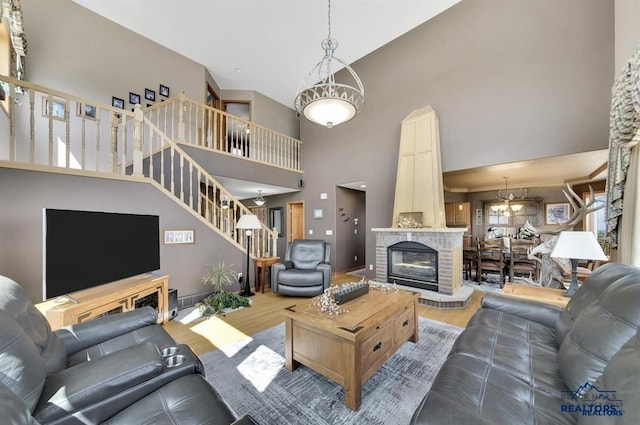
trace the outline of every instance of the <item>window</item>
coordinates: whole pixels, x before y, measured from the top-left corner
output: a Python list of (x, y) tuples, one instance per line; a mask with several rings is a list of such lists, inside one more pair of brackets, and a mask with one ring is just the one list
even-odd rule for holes
[(485, 202), (485, 224), (486, 228), (494, 228), (494, 235), (499, 235), (506, 236), (516, 234), (519, 230), (527, 221), (534, 226), (541, 224), (539, 201), (511, 201), (508, 205), (504, 202)]
[[(605, 208), (600, 208), (600, 209), (587, 215), (584, 222), (584, 230), (591, 231), (602, 244), (606, 236)], [(606, 198), (605, 191), (595, 192), (594, 194), (597, 205), (604, 205)], [(583, 194), (585, 202), (591, 202), (590, 193)]]
[[(10, 75), (10, 54), (11, 45), (6, 23), (5, 21), (0, 21), (0, 75)], [(9, 84), (3, 84), (0, 88), (0, 103), (7, 114), (8, 112)]]

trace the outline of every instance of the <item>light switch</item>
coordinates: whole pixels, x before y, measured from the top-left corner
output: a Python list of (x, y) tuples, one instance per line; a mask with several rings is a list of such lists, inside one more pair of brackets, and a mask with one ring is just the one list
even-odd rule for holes
[(327, 198), (327, 193), (321, 193), (320, 195), (320, 199), (326, 200)]
[(313, 229), (309, 229), (308, 232), (309, 235), (313, 235)]
[(326, 230), (325, 234), (328, 236), (329, 236), (333, 235), (333, 231), (331, 230)]
[(357, 234), (358, 232), (358, 230), (356, 229), (354, 229), (354, 234)]

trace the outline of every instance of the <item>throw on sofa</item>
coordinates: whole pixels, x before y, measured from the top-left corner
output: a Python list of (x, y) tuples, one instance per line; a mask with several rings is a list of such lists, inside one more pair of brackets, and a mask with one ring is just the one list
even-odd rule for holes
[(320, 294), (331, 285), (330, 244), (322, 240), (295, 240), (288, 244), (283, 263), (275, 263), (271, 269), (271, 281), (273, 293), (292, 296), (315, 296)]
[[(228, 424), (234, 422), (234, 416), (202, 374), (204, 369), (198, 357), (185, 345), (179, 345), (156, 323), (157, 317), (155, 311), (149, 307), (101, 318), (53, 331), (44, 317), (30, 301), (20, 286), (10, 279), (0, 276), (0, 423), (5, 424), (161, 424)], [(160, 350), (167, 347), (176, 347), (183, 363), (168, 361)], [(248, 416), (240, 423), (253, 423)]]
[(640, 269), (619, 263), (610, 263), (602, 266), (591, 274), (564, 309), (540, 303), (487, 294), (483, 297), (482, 306), (459, 336), (427, 395), (413, 415), (411, 424), (518, 424), (640, 424)]

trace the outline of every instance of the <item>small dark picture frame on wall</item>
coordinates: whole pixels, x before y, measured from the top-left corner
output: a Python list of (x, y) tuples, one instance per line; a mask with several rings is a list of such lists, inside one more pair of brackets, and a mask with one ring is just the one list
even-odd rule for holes
[(145, 89), (145, 99), (153, 101), (155, 101), (155, 91), (149, 89)]
[(124, 109), (124, 105), (125, 103), (123, 99), (115, 97), (112, 97), (112, 106), (116, 108)]
[(164, 97), (169, 97), (170, 90), (169, 87), (160, 84), (159, 89), (159, 94)]
[(133, 105), (138, 104), (140, 104), (140, 96), (141, 95), (130, 92), (129, 95), (129, 103)]

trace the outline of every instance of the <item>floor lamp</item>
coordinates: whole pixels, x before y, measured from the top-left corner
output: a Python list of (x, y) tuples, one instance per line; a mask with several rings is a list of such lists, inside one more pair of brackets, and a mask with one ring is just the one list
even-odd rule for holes
[(562, 231), (550, 255), (553, 258), (566, 258), (570, 259), (572, 276), (570, 286), (564, 295), (568, 297), (573, 296), (578, 289), (577, 276), (577, 267), (579, 260), (600, 260), (604, 261), (608, 260), (592, 232), (586, 231)]
[(261, 229), (261, 225), (259, 220), (256, 215), (250, 214), (245, 214), (241, 216), (236, 225), (237, 229), (246, 229), (247, 244), (246, 267), (246, 273), (245, 284), (243, 291), (240, 295), (247, 297), (255, 295), (250, 289), (249, 268), (250, 258), (251, 240), (252, 230), (257, 229)]

